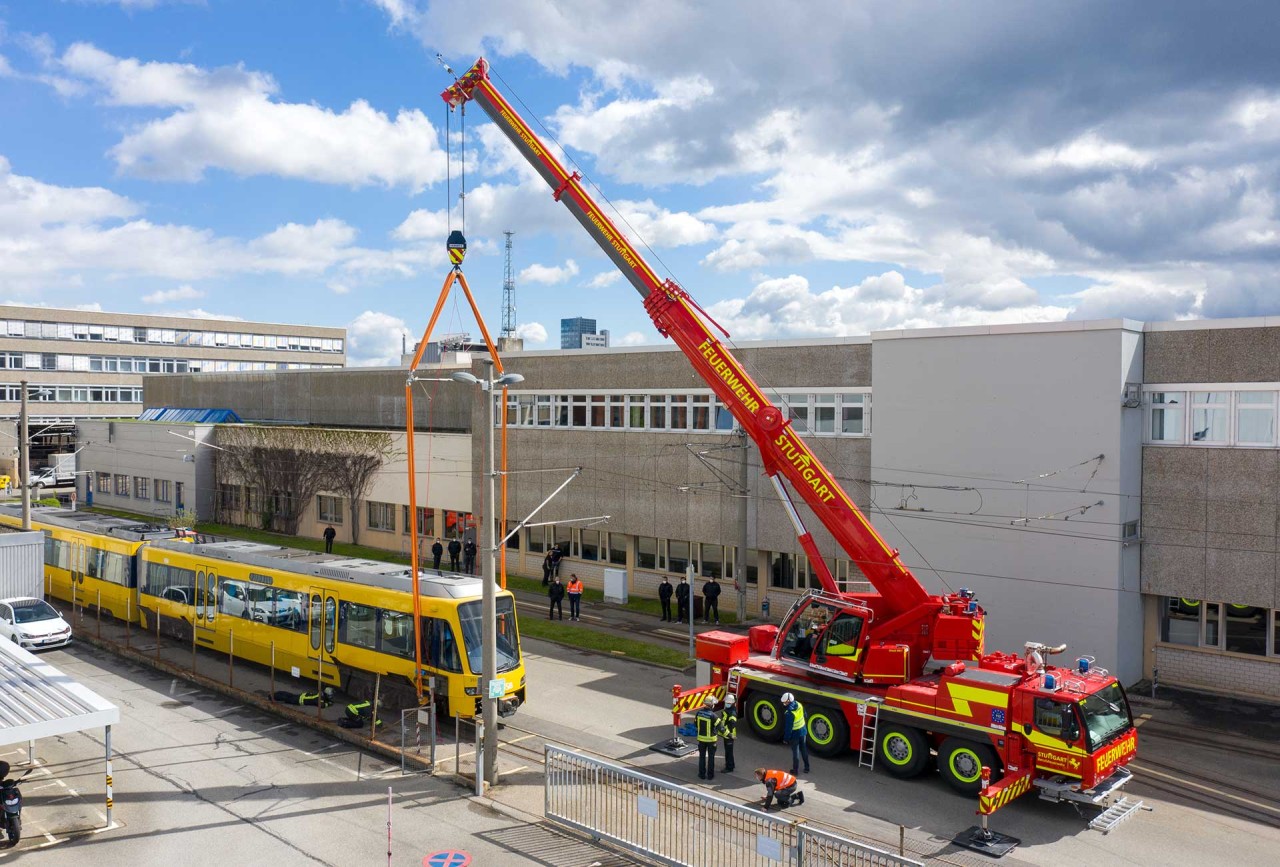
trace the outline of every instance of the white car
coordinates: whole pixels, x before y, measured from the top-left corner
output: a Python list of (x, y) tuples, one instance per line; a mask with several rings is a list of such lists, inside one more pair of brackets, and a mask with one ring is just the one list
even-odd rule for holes
[(62, 647), (71, 642), (72, 629), (56, 609), (43, 600), (28, 597), (0, 600), (0, 638), (11, 640), (28, 650)]

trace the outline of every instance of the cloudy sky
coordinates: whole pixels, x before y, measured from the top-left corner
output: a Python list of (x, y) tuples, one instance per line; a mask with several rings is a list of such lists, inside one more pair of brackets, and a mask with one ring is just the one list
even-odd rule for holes
[[(447, 2), (389, 0), (51, 0), (0, 5), (0, 302), (347, 326), (352, 364), (391, 363), (422, 332), (448, 269), (444, 243), (449, 228), (465, 228), (471, 250), (464, 267), (491, 330), (500, 330), (504, 230), (513, 232), (519, 330), (530, 348), (557, 347), (560, 317), (591, 316), (620, 343), (659, 343), (636, 294), (478, 108), (451, 117), (437, 94), (450, 83), (436, 53), (460, 73), (486, 55), (506, 96), (593, 181), (658, 272), (681, 283), (738, 339), (866, 334), (876, 329), (1125, 316), (1145, 320), (1280, 314), (1277, 145), (1280, 139), (1280, 19), (1272, 2), (1203, 3), (1023, 2), (805, 2), (657, 0), (632, 5), (590, 0)], [(449, 305), (437, 332), (478, 331), (462, 301)]]

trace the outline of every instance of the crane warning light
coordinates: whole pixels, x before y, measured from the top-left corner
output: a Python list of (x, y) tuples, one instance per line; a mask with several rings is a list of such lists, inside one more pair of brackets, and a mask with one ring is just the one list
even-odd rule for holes
[(451, 263), (455, 266), (460, 265), (465, 257), (467, 248), (467, 244), (464, 236), (461, 230), (454, 230), (448, 235), (447, 246), (448, 252)]

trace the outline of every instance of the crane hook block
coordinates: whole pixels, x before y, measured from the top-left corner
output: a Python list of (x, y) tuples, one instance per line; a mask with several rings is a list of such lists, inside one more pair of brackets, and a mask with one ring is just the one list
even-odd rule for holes
[(448, 235), (447, 246), (448, 252), (451, 263), (455, 266), (460, 265), (465, 257), (467, 246), (465, 238), (461, 230), (454, 230)]

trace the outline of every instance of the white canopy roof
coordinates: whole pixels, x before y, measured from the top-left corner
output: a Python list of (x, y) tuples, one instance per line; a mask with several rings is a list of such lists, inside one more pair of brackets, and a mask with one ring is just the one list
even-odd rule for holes
[(37, 740), (53, 736), (112, 725), (119, 722), (119, 709), (89, 689), (29, 652), (8, 641), (0, 641), (0, 746)]

